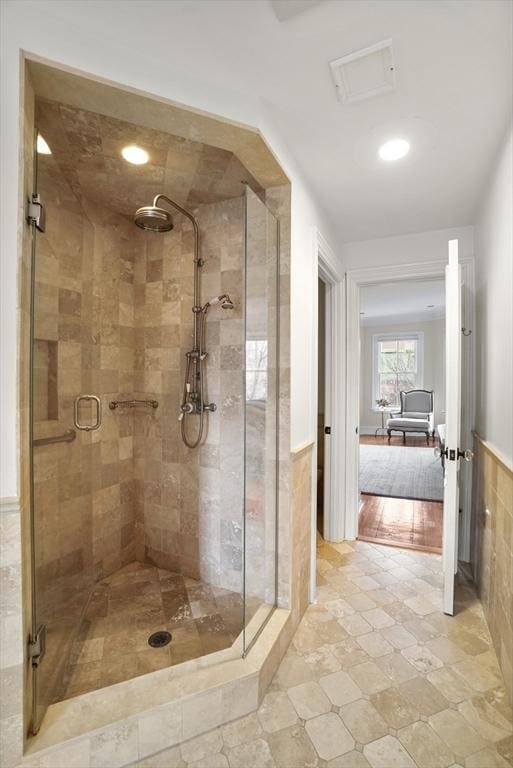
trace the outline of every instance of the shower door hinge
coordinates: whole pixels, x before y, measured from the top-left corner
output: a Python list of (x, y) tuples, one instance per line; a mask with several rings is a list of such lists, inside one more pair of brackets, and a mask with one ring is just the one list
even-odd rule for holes
[(44, 206), (38, 193), (32, 193), (32, 199), (28, 201), (27, 214), (27, 220), (29, 224), (34, 224), (39, 231), (45, 232), (46, 215)]
[(30, 639), (28, 645), (28, 656), (33, 668), (34, 666), (36, 669), (39, 665), (45, 654), (46, 646), (46, 625), (40, 625), (35, 636)]

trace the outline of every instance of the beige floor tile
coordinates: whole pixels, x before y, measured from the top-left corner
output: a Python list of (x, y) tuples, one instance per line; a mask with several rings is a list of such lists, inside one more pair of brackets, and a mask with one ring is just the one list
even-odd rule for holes
[(371, 702), (389, 726), (397, 730), (418, 720), (420, 715), (419, 711), (403, 693), (398, 688), (392, 687), (371, 696)]
[(427, 620), (416, 617), (408, 621), (405, 621), (403, 625), (406, 630), (416, 637), (418, 642), (426, 642), (431, 639), (438, 637), (440, 633), (438, 629), (427, 621)]
[(307, 720), (330, 711), (332, 705), (328, 698), (318, 683), (314, 682), (308, 682), (288, 689), (288, 694), (298, 714), (302, 719)]
[(398, 739), (413, 759), (418, 768), (448, 768), (454, 761), (452, 753), (445, 744), (427, 723), (419, 721), (398, 731)]
[(375, 662), (369, 661), (362, 664), (349, 668), (348, 672), (358, 687), (365, 693), (371, 695), (392, 686), (391, 681), (380, 669)]
[(513, 737), (507, 737), (507, 738), (495, 743), (495, 749), (513, 766)]
[(380, 738), (388, 733), (388, 726), (377, 710), (370, 701), (362, 699), (341, 707), (339, 712), (340, 716), (357, 743), (365, 744)]
[(289, 697), (285, 691), (268, 692), (260, 705), (258, 712), (258, 717), (262, 727), (268, 734), (296, 724), (298, 719), (296, 711)]
[(447, 709), (429, 717), (429, 724), (443, 740), (452, 752), (461, 757), (465, 757), (483, 749), (487, 745), (480, 735), (476, 732), (459, 712), (451, 709)]
[(396, 652), (376, 659), (376, 664), (395, 685), (399, 684), (417, 676), (417, 670), (398, 652)]
[(461, 627), (457, 626), (449, 629), (448, 636), (458, 647), (468, 655), (474, 656), (487, 651), (490, 646), (490, 640), (485, 640), (473, 633), (460, 628)]
[(439, 637), (426, 642), (426, 647), (438, 658), (446, 664), (451, 664), (468, 658), (468, 655), (453, 641), (446, 637)]
[(278, 670), (274, 680), (279, 686), (285, 689), (314, 679), (314, 673), (310, 665), (307, 664), (303, 657), (298, 654), (289, 651), (283, 659)]
[(180, 745), (181, 754), (186, 763), (191, 763), (200, 760), (207, 756), (220, 752), (223, 746), (223, 742), (220, 730), (215, 730), (206, 733)]
[(347, 602), (353, 609), (357, 611), (361, 611), (370, 610), (376, 607), (376, 603), (370, 596), (368, 592), (361, 592), (346, 597)]
[(174, 747), (150, 756), (136, 763), (134, 768), (182, 768), (186, 765), (181, 756), (180, 747)]
[(383, 588), (369, 591), (368, 590), (365, 594), (377, 604), (377, 605), (382, 606), (396, 602), (396, 597), (389, 592)]
[(348, 638), (341, 642), (332, 646), (332, 652), (343, 668), (348, 668), (364, 662), (368, 660), (368, 656), (354, 638)]
[(374, 658), (389, 654), (394, 651), (392, 645), (384, 638), (382, 633), (375, 631), (357, 637), (356, 641), (370, 657)]
[(310, 666), (315, 677), (317, 679), (322, 676), (335, 672), (341, 669), (341, 663), (336, 657), (333, 652), (333, 645), (325, 645), (309, 653), (304, 655), (305, 662)]
[(466, 758), (465, 763), (465, 768), (510, 768), (511, 764), (507, 761), (497, 752), (491, 748), (486, 748)]
[(461, 702), (458, 706), (458, 710), (472, 727), (480, 736), (488, 741), (495, 742), (500, 741), (510, 735), (513, 731), (513, 726), (511, 719), (507, 719), (495, 708), (488, 703), (484, 697), (476, 697), (471, 700)]
[(229, 763), (227, 757), (223, 754), (217, 753), (212, 755), (209, 755), (199, 760), (189, 764), (189, 768), (229, 768)]
[(327, 768), (369, 768), (370, 764), (362, 752), (356, 750), (352, 750), (327, 762)]
[(384, 628), (381, 631), (382, 636), (394, 647), (400, 649), (408, 647), (408, 646), (417, 644), (417, 640), (415, 636), (408, 631), (402, 624), (395, 624), (392, 626)]
[(262, 733), (262, 729), (258, 717), (257, 713), (252, 713), (245, 717), (223, 726), (221, 730), (224, 744), (228, 748), (237, 746), (245, 742), (252, 741), (260, 737)]
[(370, 576), (364, 576), (357, 576), (352, 578), (353, 583), (361, 590), (364, 591), (379, 589), (380, 585), (377, 581)]
[(324, 604), (327, 610), (331, 615), (337, 619), (341, 618), (344, 616), (351, 615), (355, 613), (355, 609), (349, 602), (342, 598), (337, 599), (328, 601)]
[(405, 682), (398, 686), (401, 693), (421, 714), (427, 717), (448, 707), (449, 703), (436, 687), (423, 677), (417, 677)]
[(434, 685), (447, 700), (453, 703), (458, 703), (468, 698), (472, 697), (474, 693), (473, 689), (467, 684), (462, 676), (457, 674), (451, 667), (444, 667), (431, 672), (427, 676), (427, 680)]
[[(304, 727), (294, 726), (268, 735), (268, 741), (277, 768), (291, 768), (291, 766), (310, 766), (315, 767), (318, 763), (318, 757), (310, 739)], [(250, 768), (249, 765), (244, 768)]]
[(364, 746), (363, 754), (373, 768), (415, 768), (415, 764), (398, 739), (390, 735), (387, 735)]
[(412, 664), (418, 672), (426, 674), (443, 666), (443, 662), (437, 657), (425, 646), (416, 645), (414, 646), (409, 646), (401, 651), (402, 654), (410, 664)]
[(420, 616), (426, 616), (433, 613), (433, 608), (435, 607), (428, 597), (424, 595), (421, 595), (405, 599), (405, 605), (409, 608), (416, 614)]
[(379, 629), (391, 626), (395, 623), (393, 618), (381, 608), (376, 608), (368, 611), (364, 611), (362, 614), (363, 618), (371, 624), (374, 628)]
[(402, 581), (406, 581), (411, 582), (414, 578), (413, 572), (402, 566), (398, 566), (389, 570), (388, 573), (398, 580)]
[(309, 652), (321, 646), (325, 643), (320, 636), (319, 629), (326, 622), (320, 622), (319, 625), (313, 626), (309, 623), (303, 621), (300, 625), (294, 636), (293, 641), (294, 647), (301, 653)]
[(341, 706), (350, 702), (355, 701), (362, 697), (362, 692), (347, 673), (342, 670), (320, 678), (319, 683), (322, 688), (332, 703), (337, 706)]
[(485, 653), (473, 657), (453, 665), (453, 669), (477, 692), (482, 693), (501, 684), (501, 680), (499, 675), (496, 671), (489, 663), (489, 655)]
[(337, 619), (332, 621), (322, 622), (316, 628), (320, 640), (322, 644), (328, 644), (332, 645), (340, 642), (348, 636), (347, 632), (343, 628)]
[(274, 768), (275, 764), (269, 745), (265, 740), (260, 738), (232, 748), (228, 750), (227, 757), (230, 768), (248, 768), (249, 765), (253, 768)]
[(373, 627), (360, 614), (357, 613), (345, 616), (339, 619), (339, 623), (347, 633), (349, 636), (357, 636), (372, 631)]
[(354, 741), (338, 715), (333, 712), (329, 712), (312, 719), (305, 724), (305, 728), (319, 756), (324, 760), (330, 760), (354, 749)]

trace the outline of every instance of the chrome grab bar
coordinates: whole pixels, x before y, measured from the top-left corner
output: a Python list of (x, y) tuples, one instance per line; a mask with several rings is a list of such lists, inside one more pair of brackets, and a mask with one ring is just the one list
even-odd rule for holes
[(76, 432), (72, 429), (68, 429), (64, 434), (56, 436), (51, 437), (39, 438), (33, 440), (33, 446), (35, 447), (63, 442), (73, 442), (76, 437)]
[(151, 407), (155, 409), (158, 407), (158, 401), (152, 399), (146, 400), (134, 399), (132, 400), (114, 400), (109, 402), (109, 407), (112, 411), (120, 406), (126, 406), (131, 408), (139, 405)]
[[(101, 403), (100, 398), (94, 395), (84, 394), (86, 395), (80, 395), (75, 398), (74, 405), (74, 424), (77, 429), (85, 431), (90, 431), (98, 429), (100, 427), (102, 418)], [(96, 405), (96, 421), (90, 425), (81, 424), (79, 420), (79, 408), (81, 400), (88, 401), (94, 401)]]

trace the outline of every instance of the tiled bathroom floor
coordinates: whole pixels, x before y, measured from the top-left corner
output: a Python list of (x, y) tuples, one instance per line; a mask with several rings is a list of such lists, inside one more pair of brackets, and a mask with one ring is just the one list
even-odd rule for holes
[[(65, 673), (64, 699), (229, 647), (242, 630), (242, 603), (240, 594), (214, 587), (150, 565), (133, 562), (97, 584), (89, 603), (71, 654), (70, 665)], [(172, 635), (172, 642), (165, 647), (153, 648), (148, 643), (149, 635), (160, 630), (168, 630)]]
[(470, 587), (462, 583), (457, 589), (457, 616), (448, 618), (441, 612), (441, 556), (360, 542), (343, 543), (332, 546), (320, 541), (318, 552), (319, 587), (317, 604), (309, 607), (258, 712), (137, 763), (137, 768), (182, 768), (186, 766), (217, 768), (410, 768), (508, 768), (513, 758), (511, 710), (507, 703), (503, 683), (479, 601)]

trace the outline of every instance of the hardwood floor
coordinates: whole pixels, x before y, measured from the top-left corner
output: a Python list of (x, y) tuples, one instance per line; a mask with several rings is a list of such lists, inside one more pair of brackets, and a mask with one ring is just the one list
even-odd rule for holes
[[(427, 444), (425, 434), (419, 435), (413, 435), (411, 434), (406, 436), (406, 446), (412, 447), (435, 447), (438, 443), (437, 438), (429, 440), (429, 446)], [(359, 444), (376, 445), (388, 445), (388, 436), (381, 433), (377, 436), (371, 435), (360, 435)], [(391, 436), (390, 446), (404, 446), (402, 434), (401, 436), (396, 434)]]
[[(442, 541), (443, 502), (437, 502), (385, 497), (366, 494), (362, 494), (363, 505), (359, 517), (358, 539), (394, 546), (441, 553)], [(359, 444), (387, 445), (387, 436), (361, 435)], [(426, 447), (425, 435), (407, 435), (406, 446)], [(391, 438), (390, 448), (403, 445), (402, 436), (398, 435)]]
[(362, 494), (363, 505), (359, 517), (358, 539), (384, 544), (440, 553), (442, 545), (443, 502), (434, 502), (416, 501), (408, 499), (400, 499)]

